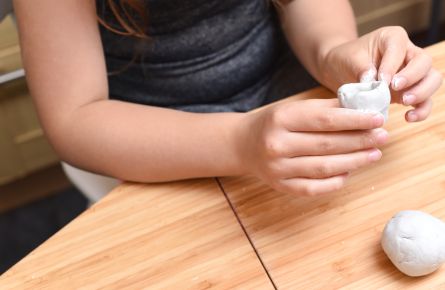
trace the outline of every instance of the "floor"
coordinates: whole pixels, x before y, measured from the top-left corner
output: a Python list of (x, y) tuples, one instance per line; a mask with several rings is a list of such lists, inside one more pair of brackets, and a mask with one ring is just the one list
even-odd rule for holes
[[(61, 172), (60, 168), (56, 167), (42, 173), (38, 173), (24, 181), (0, 187), (0, 274), (5, 271), (68, 223), (86, 209), (87, 202), (81, 193), (71, 186)], [(427, 45), (426, 32), (410, 36), (415, 44), (422, 46)], [(442, 27), (439, 39), (445, 39), (445, 27)], [(25, 205), (18, 207), (19, 204)]]
[(5, 271), (55, 233), (86, 209), (87, 202), (81, 193), (72, 187), (70, 187), (47, 197), (13, 210), (8, 211), (0, 214), (0, 274)]

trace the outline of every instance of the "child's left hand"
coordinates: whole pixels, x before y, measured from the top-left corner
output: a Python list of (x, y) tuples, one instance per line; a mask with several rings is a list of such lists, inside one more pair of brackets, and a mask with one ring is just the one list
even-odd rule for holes
[(335, 90), (341, 85), (345, 83), (357, 82), (361, 80), (384, 80), (389, 84), (391, 89), (392, 101), (414, 107), (405, 114), (405, 118), (409, 122), (421, 121), (427, 118), (431, 111), (432, 103), (431, 97), (440, 86), (442, 82), (442, 74), (432, 67), (431, 57), (422, 49), (414, 45), (410, 40), (405, 30), (400, 27), (384, 27), (367, 34), (355, 40), (343, 44), (333, 48), (322, 58), (323, 78), (325, 83), (330, 89)]

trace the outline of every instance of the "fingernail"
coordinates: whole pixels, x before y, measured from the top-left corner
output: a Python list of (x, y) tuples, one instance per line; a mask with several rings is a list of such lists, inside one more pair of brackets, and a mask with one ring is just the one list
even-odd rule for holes
[(398, 90), (404, 88), (407, 82), (405, 78), (404, 77), (396, 76), (395, 76), (392, 81), (392, 86), (394, 90)]
[(408, 121), (413, 122), (417, 121), (418, 117), (417, 116), (414, 112), (415, 111), (411, 111), (409, 112), (408, 113)]
[(374, 126), (379, 127), (383, 125), (384, 123), (384, 116), (382, 114), (378, 113), (373, 116), (372, 121)]
[(376, 149), (374, 150), (370, 153), (369, 153), (368, 157), (370, 161), (376, 161), (380, 160), (382, 156), (382, 152), (380, 150)]
[(408, 94), (407, 95), (403, 95), (403, 104), (406, 105), (410, 105), (414, 103), (416, 98), (415, 97), (414, 95)]
[(387, 131), (383, 129), (378, 129), (377, 133), (376, 140), (378, 144), (382, 144), (386, 143), (387, 139), (388, 141), (388, 136), (389, 136)]
[(390, 78), (388, 74), (384, 73), (380, 73), (379, 76), (379, 80), (384, 81), (388, 84), (390, 84)]

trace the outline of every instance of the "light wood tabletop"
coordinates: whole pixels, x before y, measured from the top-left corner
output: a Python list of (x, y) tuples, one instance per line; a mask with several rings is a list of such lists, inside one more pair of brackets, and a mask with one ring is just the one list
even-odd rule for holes
[[(383, 148), (383, 160), (354, 174), (344, 189), (322, 197), (302, 198), (275, 192), (253, 177), (192, 180), (172, 183), (147, 185), (126, 183), (120, 186), (64, 228), (0, 277), (0, 289), (95, 289), (99, 288), (202, 289), (370, 289), (445, 288), (445, 267), (432, 275), (421, 278), (409, 278), (398, 272), (384, 254), (379, 243), (381, 232), (388, 219), (400, 209), (421, 209), (445, 220), (445, 91), (442, 87), (435, 97), (434, 112), (427, 121), (408, 125), (403, 118), (405, 108), (394, 104), (391, 108), (390, 120), (386, 126), (390, 134), (390, 143)], [(434, 59), (435, 66), (445, 72), (445, 42), (428, 49)], [(326, 89), (318, 88), (298, 95), (292, 99), (334, 97)]]
[(0, 277), (0, 289), (121, 289), (125, 288), (136, 289), (272, 289), (274, 289), (215, 179), (198, 180), (156, 185), (126, 184), (117, 188)]
[[(222, 185), (260, 256), (267, 270), (278, 289), (406, 289), (410, 288), (423, 289), (445, 289), (445, 266), (434, 274), (421, 278), (410, 278), (399, 272), (391, 263), (382, 250), (380, 244), (381, 233), (387, 221), (398, 211), (408, 209), (416, 209), (425, 211), (445, 220), (445, 91), (443, 86), (434, 97), (434, 107), (432, 115), (424, 122), (409, 124), (405, 122), (404, 115), (406, 108), (400, 105), (391, 105), (390, 120), (385, 126), (390, 135), (390, 143), (383, 147), (383, 160), (352, 175), (345, 189), (322, 197), (300, 198), (275, 192), (256, 179), (247, 177), (221, 179)], [(433, 56), (434, 67), (445, 73), (445, 42), (428, 48), (429, 53)], [(319, 88), (296, 97), (301, 98), (334, 97), (326, 90)]]

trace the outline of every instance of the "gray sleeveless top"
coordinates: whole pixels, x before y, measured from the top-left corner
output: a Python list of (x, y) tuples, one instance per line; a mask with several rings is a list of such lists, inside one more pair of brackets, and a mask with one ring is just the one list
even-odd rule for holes
[[(314, 86), (315, 82), (310, 78), (292, 54), (281, 31), (273, 5), (266, 0), (145, 0), (149, 22), (147, 29), (150, 41), (142, 41), (131, 37), (118, 35), (102, 27), (101, 33), (109, 78), (110, 98), (130, 102), (196, 112), (247, 111), (270, 102), (293, 94), (304, 89)], [(97, 0), (98, 14), (109, 23), (118, 27), (117, 23), (104, 0)]]

